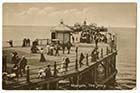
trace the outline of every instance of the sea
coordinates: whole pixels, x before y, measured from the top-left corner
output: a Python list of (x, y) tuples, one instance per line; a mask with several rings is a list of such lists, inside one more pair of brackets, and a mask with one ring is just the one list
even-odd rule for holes
[[(117, 35), (117, 47), (118, 51), (117, 60), (117, 68), (118, 72), (116, 78), (116, 85), (115, 89), (127, 90), (132, 89), (136, 87), (136, 35), (136, 28), (122, 27), (112, 27), (108, 28), (108, 31), (112, 33), (116, 33)], [(32, 41), (36, 39), (46, 39), (50, 38), (50, 31), (51, 27), (49, 26), (8, 26), (4, 25), (3, 28), (3, 33), (2, 31), (3, 37), (2, 36), (3, 43), (3, 47), (9, 46), (7, 42), (5, 41), (12, 40), (14, 41), (14, 45), (18, 45), (16, 46), (22, 45), (22, 42), (21, 42), (24, 38), (28, 38)]]

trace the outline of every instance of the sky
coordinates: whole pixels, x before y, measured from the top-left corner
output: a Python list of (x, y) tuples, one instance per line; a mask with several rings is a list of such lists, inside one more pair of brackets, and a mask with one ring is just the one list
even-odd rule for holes
[(59, 24), (60, 20), (63, 19), (64, 23), (68, 25), (72, 25), (75, 23), (82, 23), (85, 19), (87, 20), (87, 24), (94, 23), (95, 23), (99, 26), (116, 27), (136, 27), (136, 4), (134, 3), (4, 3), (3, 6), (3, 25), (25, 25), (48, 26), (52, 26)]

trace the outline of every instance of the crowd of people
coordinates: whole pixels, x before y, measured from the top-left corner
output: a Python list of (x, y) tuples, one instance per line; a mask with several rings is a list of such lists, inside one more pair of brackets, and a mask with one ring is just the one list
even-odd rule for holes
[(67, 54), (70, 54), (71, 49), (72, 45), (71, 42), (68, 41), (67, 43), (54, 42), (48, 43), (47, 44), (45, 47), (42, 47), (39, 49), (37, 41), (35, 40), (33, 43), (32, 47), (31, 48), (31, 52), (34, 53), (40, 53), (41, 57), (40, 55), (40, 62), (45, 62), (46, 60), (44, 55), (46, 54), (52, 56), (60, 56), (60, 50), (64, 51), (63, 52), (64, 55), (65, 53), (65, 49), (67, 49)]
[(46, 45), (46, 49), (47, 55), (51, 55), (58, 56), (60, 55), (59, 51), (62, 49), (64, 55), (65, 53), (65, 49), (66, 47), (68, 52), (66, 53), (70, 54), (70, 50), (71, 50), (72, 45), (69, 41), (66, 43), (59, 43), (59, 42), (48, 44)]
[[(40, 62), (45, 62), (46, 60), (46, 59), (44, 55), (45, 54), (52, 56), (60, 56), (60, 50), (64, 51), (63, 52), (64, 55), (65, 53), (66, 48), (67, 50), (67, 54), (70, 54), (72, 45), (73, 44), (69, 41), (66, 43), (55, 42), (47, 43), (48, 44), (44, 47), (39, 49), (37, 46), (39, 45), (38, 42), (39, 42), (37, 38), (36, 40), (32, 42), (31, 51), (33, 53), (38, 53), (39, 51), (40, 55)], [(94, 33), (92, 39), (93, 39), (95, 43), (95, 47), (91, 53), (91, 62), (95, 62), (98, 58), (99, 60), (98, 43), (101, 42), (108, 43), (110, 47), (111, 48), (116, 49), (115, 40), (116, 37), (110, 33), (108, 35), (110, 36), (108, 37), (105, 35), (98, 32), (99, 33)], [(18, 79), (20, 75), (21, 77), (26, 73), (25, 69), (27, 65), (27, 60), (25, 56), (22, 56), (21, 59), (16, 51), (15, 50), (12, 54), (12, 62), (14, 65), (12, 69), (12, 72), (16, 74), (16, 76)], [(69, 68), (70, 61), (69, 57), (64, 56), (62, 60), (61, 67), (60, 66), (61, 70), (59, 71), (63, 72), (67, 72), (68, 70), (68, 66)], [(42, 78), (44, 76), (47, 78), (52, 76), (52, 71), (50, 66), (49, 64), (45, 70), (40, 70), (39, 73), (38, 77)], [(85, 57), (83, 53), (80, 53), (79, 61), (78, 62), (80, 63), (78, 63), (81, 68), (84, 65), (83, 60)], [(22, 47), (26, 47), (31, 45), (30, 42), (31, 42), (30, 39), (28, 39), (24, 38), (23, 41)], [(13, 42), (12, 40), (8, 42), (12, 48), (13, 46)], [(74, 36), (72, 39), (74, 43)]]
[[(59, 72), (64, 73), (68, 71), (68, 68), (70, 61), (69, 57), (66, 57), (66, 56), (62, 58), (62, 61), (59, 67), (59, 69), (56, 68), (56, 74)], [(53, 73), (51, 72), (53, 72), (49, 64), (47, 67), (48, 68), (43, 69), (41, 68), (38, 72), (38, 78), (42, 78), (40, 79), (44, 78), (48, 78), (53, 76)]]
[(100, 32), (96, 31), (98, 32), (92, 32), (92, 33), (88, 31), (84, 31), (81, 33), (80, 42), (87, 43), (94, 43), (96, 48), (97, 46), (98, 48), (98, 44), (99, 42), (104, 43), (108, 43), (110, 46), (111, 48), (112, 46), (115, 42), (115, 40), (116, 36), (110, 33), (104, 33), (104, 34)]

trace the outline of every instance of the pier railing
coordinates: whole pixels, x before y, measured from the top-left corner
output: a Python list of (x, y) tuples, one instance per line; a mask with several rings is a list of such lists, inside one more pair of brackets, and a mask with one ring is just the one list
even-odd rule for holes
[[(51, 42), (51, 39), (37, 39), (38, 41), (38, 45), (43, 46), (48, 45), (46, 44)], [(21, 47), (23, 44), (23, 40), (13, 40), (12, 43), (13, 43), (13, 47)], [(9, 41), (8, 40), (6, 41), (1, 42), (3, 43), (3, 47), (10, 47), (9, 42), (8, 44)], [(30, 40), (30, 46), (31, 46), (33, 41), (36, 41), (34, 40)]]
[[(92, 55), (88, 53), (84, 55), (86, 56), (85, 57), (83, 61), (82, 61), (84, 65), (81, 67), (80, 68), (79, 61), (77, 58), (72, 60), (71, 61), (68, 66), (68, 71), (67, 71), (63, 68), (62, 68), (62, 64), (61, 63), (63, 62), (54, 62), (54, 64), (52, 65), (50, 65), (51, 70), (52, 74), (52, 76), (47, 80), (54, 78), (62, 77), (65, 76), (75, 73), (80, 73), (80, 75), (84, 74), (86, 71), (90, 71), (90, 69), (95, 69), (94, 70), (94, 71), (92, 70), (92, 77), (94, 77), (94, 83), (102, 84), (106, 83), (109, 79), (110, 78), (112, 78), (116, 72), (116, 57), (117, 51), (114, 49), (109, 49), (107, 46), (106, 51), (106, 53), (103, 53), (103, 49), (101, 49), (100, 53), (93, 58), (95, 58), (94, 61), (91, 60), (93, 56), (90, 56)], [(38, 71), (41, 69), (47, 68), (47, 65), (45, 66), (35, 68), (31, 68), (30, 70), (30, 66), (27, 66), (26, 73), (27, 74), (23, 75), (24, 76), (20, 78), (14, 83), (18, 84), (21, 84), (37, 82), (41, 81), (46, 80), (46, 78), (40, 79), (38, 77), (38, 73), (39, 75)], [(12, 83), (10, 84), (8, 84), (12, 86), (14, 84)], [(98, 59), (97, 57), (98, 55)], [(60, 69), (64, 69), (62, 70)]]

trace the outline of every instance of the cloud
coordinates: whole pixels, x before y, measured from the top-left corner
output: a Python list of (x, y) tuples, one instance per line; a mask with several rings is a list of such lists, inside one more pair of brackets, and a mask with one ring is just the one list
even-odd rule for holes
[(18, 15), (21, 15), (19, 16), (24, 15), (28, 16), (33, 15), (40, 15), (45, 14), (43, 15), (48, 14), (56, 10), (54, 7), (48, 7), (40, 8), (32, 7), (30, 8), (29, 8), (18, 13)]
[(46, 6), (42, 7), (36, 7), (34, 6), (22, 9), (14, 14), (12, 11), (12, 13), (6, 12), (10, 14), (6, 15), (5, 20), (7, 20), (6, 23), (16, 24), (20, 24), (33, 25), (31, 24), (38, 25), (55, 25), (59, 23), (60, 19), (63, 19), (65, 24), (71, 25), (77, 22), (79, 23), (83, 22), (84, 19), (87, 18), (88, 23), (97, 23), (98, 25), (102, 25), (109, 26), (107, 25), (118, 26), (124, 26), (135, 25), (135, 16), (136, 18), (135, 9), (130, 8), (128, 12), (127, 6), (126, 9), (123, 5), (123, 8), (119, 6), (112, 6), (114, 5), (108, 6), (104, 6), (105, 5), (101, 6), (94, 6), (80, 7), (71, 7), (67, 8), (63, 7)]

